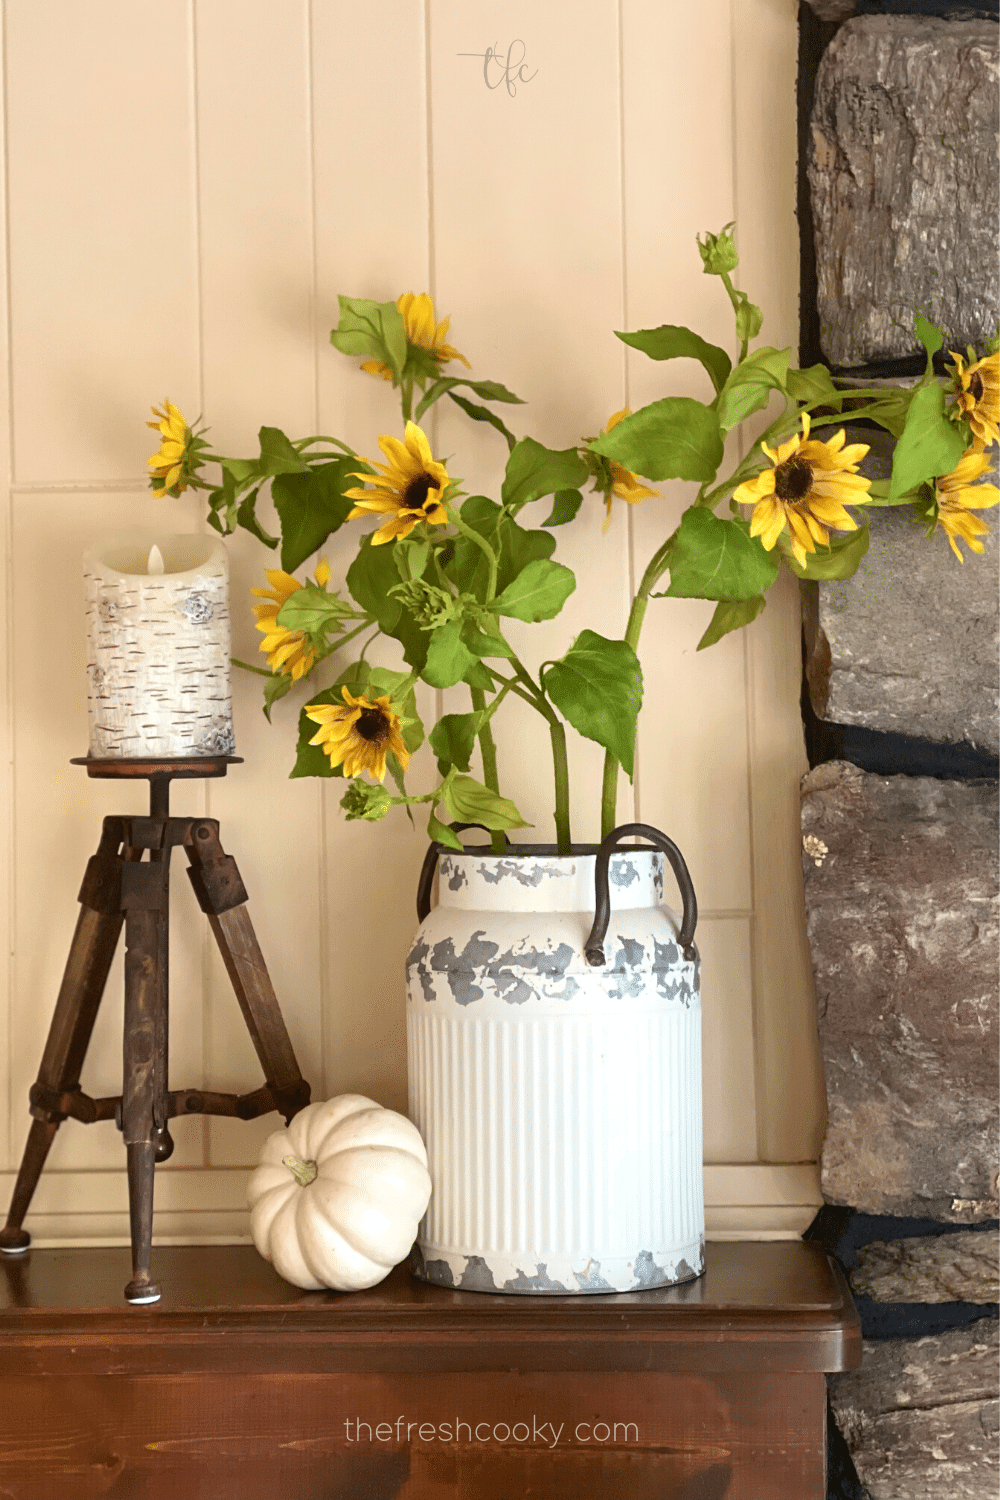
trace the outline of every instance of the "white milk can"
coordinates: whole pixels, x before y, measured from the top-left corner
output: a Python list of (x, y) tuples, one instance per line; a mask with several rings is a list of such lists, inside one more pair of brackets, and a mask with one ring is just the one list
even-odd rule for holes
[[(501, 856), (479, 847), (459, 853), (434, 844), (425, 863), (419, 906), (423, 920), (407, 962), (409, 1110), (426, 1143), (433, 1191), (417, 1240), (416, 1274), (428, 1282), (469, 1290), (539, 1295), (613, 1292), (663, 1286), (694, 1279), (704, 1268), (699, 961), (693, 938), (697, 906), (684, 860), (669, 839), (645, 824), (621, 826), (601, 844), (559, 857), (550, 846), (517, 846)], [(664, 854), (674, 870), (684, 901), (683, 922), (663, 902)], [(613, 846), (632, 835), (647, 838), (656, 848)], [(435, 861), (439, 876), (439, 904), (429, 909)]]

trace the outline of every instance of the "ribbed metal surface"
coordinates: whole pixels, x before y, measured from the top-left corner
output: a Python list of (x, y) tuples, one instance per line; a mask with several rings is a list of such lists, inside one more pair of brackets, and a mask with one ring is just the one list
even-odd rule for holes
[(408, 1021), (411, 1113), (426, 1142), (434, 1190), (420, 1241), (464, 1255), (514, 1254), (625, 1257), (647, 1250), (655, 1255), (697, 1241), (703, 1229), (701, 1113), (700, 1013), (697, 1007), (667, 1006), (656, 1012), (643, 1007), (633, 1014), (493, 1017), (438, 1012), (433, 1005), (410, 1006)]

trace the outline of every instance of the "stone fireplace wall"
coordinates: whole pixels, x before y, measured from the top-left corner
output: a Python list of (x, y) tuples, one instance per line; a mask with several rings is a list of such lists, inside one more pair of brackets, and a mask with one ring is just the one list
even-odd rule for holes
[[(831, 1500), (994, 1500), (997, 1490), (998, 789), (998, 511), (983, 513), (992, 526), (984, 554), (959, 565), (941, 535), (929, 541), (906, 509), (871, 513), (871, 549), (862, 572), (848, 582), (805, 586), (805, 714), (812, 769), (802, 785), (803, 879), (829, 1109), (821, 1172), (826, 1206), (809, 1232), (842, 1261), (852, 1283), (866, 1336), (863, 1368), (832, 1380)], [(998, 311), (998, 33), (996, 5), (952, 5), (943, 0), (810, 0), (802, 5), (800, 215), (803, 240), (802, 364), (822, 358), (856, 382), (915, 377), (924, 364), (912, 322), (918, 309), (945, 329), (947, 348), (984, 347), (996, 331)], [(887, 474), (892, 448), (881, 435), (856, 429), (849, 440), (870, 442), (869, 476)]]

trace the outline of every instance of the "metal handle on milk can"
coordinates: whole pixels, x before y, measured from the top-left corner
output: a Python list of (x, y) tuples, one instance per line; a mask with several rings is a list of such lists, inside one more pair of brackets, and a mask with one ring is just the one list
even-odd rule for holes
[(632, 836), (642, 837), (665, 855), (673, 870), (683, 900), (683, 915), (678, 942), (685, 959), (693, 962), (697, 955), (693, 940), (697, 917), (697, 901), (687, 866), (677, 846), (664, 834), (652, 826), (641, 823), (631, 823), (618, 826), (601, 842), (595, 863), (595, 919), (584, 951), (587, 962), (592, 966), (601, 966), (606, 962), (603, 945), (610, 917), (609, 868), (612, 853), (618, 850), (622, 839)]
[[(423, 922), (431, 911), (431, 893), (439, 854), (443, 846), (433, 841), (425, 856), (418, 882), (417, 899), (418, 921)], [(481, 823), (469, 822), (455, 822), (448, 825), (455, 834), (475, 827), (489, 834), (489, 829)]]

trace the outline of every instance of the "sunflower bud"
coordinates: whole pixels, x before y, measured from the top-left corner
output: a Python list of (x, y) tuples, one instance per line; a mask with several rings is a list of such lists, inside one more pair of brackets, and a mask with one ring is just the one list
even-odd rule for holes
[(698, 247), (702, 257), (705, 274), (722, 275), (733, 271), (740, 262), (732, 233), (735, 220), (715, 235), (706, 232), (704, 242), (697, 236)]
[(342, 799), (340, 804), (348, 820), (361, 819), (374, 822), (383, 820), (393, 805), (395, 798), (381, 785), (356, 780), (351, 782)]

